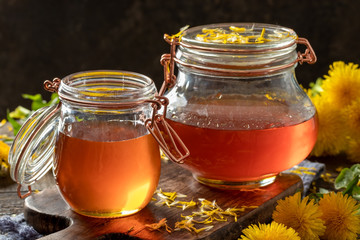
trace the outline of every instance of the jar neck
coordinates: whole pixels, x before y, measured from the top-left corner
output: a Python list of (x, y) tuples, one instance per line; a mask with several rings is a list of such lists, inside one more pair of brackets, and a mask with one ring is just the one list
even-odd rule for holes
[(246, 77), (270, 75), (279, 73), (285, 70), (291, 69), (295, 65), (298, 56), (296, 50), (296, 44), (291, 45), (280, 49), (264, 49), (263, 51), (249, 52), (226, 52), (206, 51), (188, 48), (181, 46), (177, 49), (175, 61), (180, 69), (185, 67), (188, 71), (205, 75), (230, 76)]
[(144, 100), (153, 99), (156, 93), (156, 88), (154, 82), (149, 78), (144, 75), (132, 72), (107, 70), (99, 70), (95, 71), (88, 71), (72, 74), (63, 78), (60, 83), (58, 91), (60, 100), (72, 104), (84, 106), (94, 106), (100, 108), (125, 108), (142, 103)]

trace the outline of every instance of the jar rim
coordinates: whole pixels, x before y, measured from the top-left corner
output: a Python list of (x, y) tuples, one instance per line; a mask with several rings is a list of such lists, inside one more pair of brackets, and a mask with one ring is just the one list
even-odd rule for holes
[(116, 70), (90, 70), (88, 71), (84, 71), (71, 74), (61, 79), (58, 92), (60, 100), (63, 100), (84, 105), (91, 105), (99, 103), (104, 106), (106, 106), (117, 103), (140, 101), (154, 97), (157, 91), (154, 83), (152, 79), (142, 74), (128, 71)]
[[(298, 37), (296, 33), (293, 29), (278, 25), (262, 23), (218, 23), (214, 24), (203, 25), (189, 28), (185, 30), (181, 36), (180, 45), (187, 47), (201, 48), (210, 50), (211, 49), (222, 51), (258, 51), (282, 48), (296, 44), (296, 40)], [(219, 32), (220, 38), (209, 37), (214, 31)], [(263, 41), (255, 41), (261, 37)]]

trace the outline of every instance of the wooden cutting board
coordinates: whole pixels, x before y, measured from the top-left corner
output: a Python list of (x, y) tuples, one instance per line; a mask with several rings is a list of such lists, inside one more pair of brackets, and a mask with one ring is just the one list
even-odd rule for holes
[(161, 176), (158, 188), (169, 193), (175, 191), (188, 196), (181, 201), (189, 201), (193, 199), (204, 198), (210, 201), (216, 200), (217, 204), (223, 209), (241, 206), (258, 206), (258, 208), (248, 208), (243, 212), (239, 213), (237, 223), (232, 216), (225, 222), (216, 222), (211, 230), (195, 234), (185, 230), (175, 231), (168, 233), (162, 227), (160, 231), (149, 231), (144, 225), (158, 222), (166, 217), (168, 225), (173, 229), (175, 222), (182, 220), (181, 215), (189, 215), (198, 208), (187, 209), (183, 211), (179, 208), (156, 205), (156, 201), (151, 201), (148, 206), (136, 214), (128, 217), (109, 219), (90, 218), (74, 213), (63, 200), (55, 186), (44, 190), (37, 194), (33, 194), (25, 200), (25, 207), (24, 212), (27, 222), (39, 232), (47, 235), (42, 240), (50, 239), (54, 240), (59, 239), (170, 239), (222, 239), (237, 239), (241, 234), (242, 229), (247, 227), (250, 223), (269, 222), (277, 200), (293, 194), (302, 189), (302, 181), (297, 175), (281, 174), (272, 185), (259, 189), (250, 191), (226, 190), (218, 190), (204, 186), (193, 179), (190, 172), (171, 162), (163, 162)]

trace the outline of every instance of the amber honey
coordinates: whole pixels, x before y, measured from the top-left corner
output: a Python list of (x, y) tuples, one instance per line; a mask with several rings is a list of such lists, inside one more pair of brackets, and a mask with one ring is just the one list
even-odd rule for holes
[[(278, 124), (276, 118), (273, 118), (268, 121), (261, 122), (261, 116), (255, 117), (252, 124), (245, 119), (242, 121), (241, 116), (236, 120), (217, 123), (217, 126), (225, 125), (230, 121), (232, 129), (223, 129), (200, 126), (186, 124), (174, 121), (168, 121), (179, 135), (190, 151), (190, 155), (186, 160), (183, 166), (190, 170), (197, 179), (201, 181), (208, 181), (207, 185), (212, 181), (219, 185), (222, 181), (230, 183), (255, 181), (276, 175), (280, 172), (290, 168), (297, 164), (306, 158), (311, 151), (316, 141), (317, 133), (317, 118), (315, 114), (312, 118), (300, 123), (291, 125), (286, 125)], [(200, 117), (192, 116), (193, 120)]]
[[(67, 135), (60, 131), (56, 147), (55, 175), (59, 189), (63, 197), (73, 210), (81, 214), (98, 217), (115, 217), (129, 215), (142, 209), (150, 201), (158, 183), (160, 172), (160, 157), (158, 144), (150, 134), (146, 134), (139, 137), (132, 137), (138, 135), (139, 128), (130, 124), (119, 126), (115, 124), (94, 122), (79, 122), (65, 127), (71, 130)], [(85, 138), (91, 132), (91, 141)]]

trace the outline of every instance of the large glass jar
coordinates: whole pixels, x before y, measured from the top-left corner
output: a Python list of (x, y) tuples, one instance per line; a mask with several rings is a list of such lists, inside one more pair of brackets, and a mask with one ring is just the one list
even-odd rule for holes
[(158, 100), (156, 88), (152, 80), (141, 74), (123, 71), (89, 71), (72, 74), (62, 79), (56, 79), (52, 82), (47, 81), (44, 86), (49, 90), (59, 92), (60, 103), (56, 106), (43, 108), (34, 113), (22, 127), (15, 139), (10, 151), (11, 176), (20, 185), (31, 185), (52, 167), (59, 191), (65, 200), (73, 210), (80, 214), (93, 217), (117, 217), (132, 214), (142, 209), (150, 200), (157, 186), (160, 174), (160, 155), (158, 143), (150, 133), (155, 121), (161, 121), (161, 117), (155, 112), (162, 106), (162, 101)]
[[(165, 80), (162, 90), (170, 101), (166, 114), (169, 123), (179, 135), (191, 153), (182, 166), (190, 170), (198, 181), (207, 185), (220, 188), (255, 188), (270, 184), (280, 172), (290, 168), (304, 160), (311, 151), (315, 143), (317, 135), (317, 122), (316, 109), (306, 94), (298, 84), (295, 75), (296, 64), (305, 62), (312, 63), (316, 62), (316, 56), (307, 40), (298, 37), (292, 29), (274, 25), (253, 23), (234, 23), (201, 26), (190, 28), (174, 36), (165, 35), (165, 39), (171, 46), (171, 53), (163, 55), (162, 62), (164, 66)], [(297, 53), (296, 48), (299, 43), (307, 47), (305, 53)], [(173, 74), (175, 63), (178, 69), (177, 77)]]

